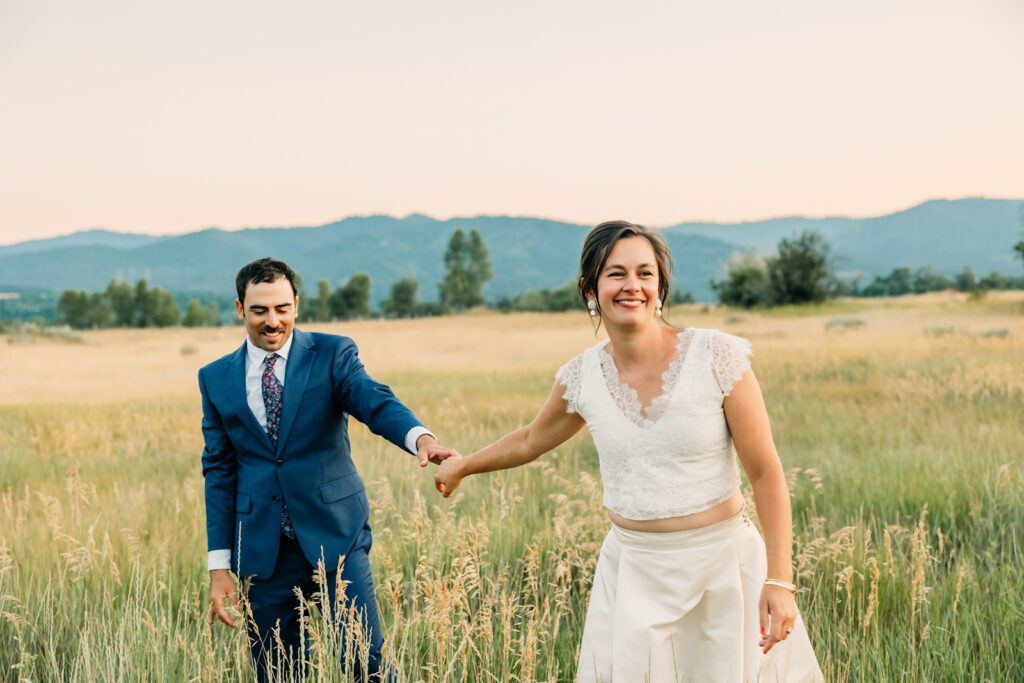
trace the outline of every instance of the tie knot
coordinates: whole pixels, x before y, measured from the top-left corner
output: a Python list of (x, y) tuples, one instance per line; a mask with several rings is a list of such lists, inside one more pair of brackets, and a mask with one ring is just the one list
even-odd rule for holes
[(277, 360), (279, 356), (275, 353), (271, 353), (266, 357), (265, 362), (268, 369), (273, 369)]

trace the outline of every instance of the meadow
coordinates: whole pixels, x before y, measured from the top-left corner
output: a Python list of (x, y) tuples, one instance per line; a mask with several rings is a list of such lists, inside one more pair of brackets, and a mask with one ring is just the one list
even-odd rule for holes
[[(1015, 293), (977, 300), (939, 294), (756, 313), (678, 306), (670, 314), (675, 325), (719, 328), (748, 338), (792, 492), (798, 601), (828, 681), (1024, 681), (1024, 298)], [(0, 681), (249, 681), (244, 631), (205, 626), (207, 581), (197, 369), (241, 343), (241, 328), (89, 331), (76, 343), (52, 339), (1, 345), (6, 357), (0, 389)], [(413, 458), (354, 424), (354, 456), (368, 488), (375, 542), (371, 555), (387, 644), (400, 681), (571, 681), (596, 553), (607, 528), (595, 450), (586, 432), (527, 467), (468, 479), (450, 500), (442, 499)], [(548, 392), (557, 367), (598, 340), (584, 312), (546, 315), (478, 315), (403, 321), (367, 321), (308, 326), (356, 338), (369, 371), (385, 382), (446, 442), (467, 454), (530, 420)], [(315, 610), (308, 615), (313, 655), (302, 679), (340, 681), (332, 624)]]

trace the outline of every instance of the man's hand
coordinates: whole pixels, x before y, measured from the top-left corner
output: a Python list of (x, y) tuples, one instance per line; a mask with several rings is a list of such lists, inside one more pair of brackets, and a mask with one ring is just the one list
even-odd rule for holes
[(417, 455), (420, 467), (424, 467), (429, 463), (439, 464), (451, 457), (462, 457), (455, 449), (443, 446), (437, 442), (436, 438), (429, 434), (423, 434), (417, 439), (416, 446), (418, 450)]
[(238, 624), (232, 619), (224, 605), (224, 600), (228, 599), (232, 607), (238, 609), (238, 597), (236, 584), (229, 571), (225, 569), (210, 570), (210, 607), (208, 621), (208, 626), (212, 626), (216, 618), (229, 626), (234, 627)]

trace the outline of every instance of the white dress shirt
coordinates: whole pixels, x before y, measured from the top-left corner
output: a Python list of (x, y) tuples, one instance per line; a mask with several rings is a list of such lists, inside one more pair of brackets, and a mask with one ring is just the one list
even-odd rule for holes
[[(262, 392), (262, 377), (266, 357), (275, 352), (279, 357), (274, 367), (274, 374), (284, 388), (287, 363), (294, 335), (289, 334), (288, 338), (280, 349), (272, 352), (259, 348), (247, 336), (246, 341), (246, 391), (247, 403), (252, 413), (262, 428), (267, 430), (266, 413)], [(221, 569), (230, 569), (232, 549), (216, 549), (208, 551), (208, 570)], [(434, 436), (430, 431), (419, 425), (409, 429), (404, 441), (405, 448), (412, 454), (417, 454), (416, 443), (423, 434)]]

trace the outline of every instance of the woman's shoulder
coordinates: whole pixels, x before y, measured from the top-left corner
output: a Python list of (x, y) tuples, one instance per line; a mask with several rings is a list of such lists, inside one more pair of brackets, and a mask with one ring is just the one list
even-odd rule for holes
[(686, 327), (680, 334), (688, 332), (692, 334), (694, 339), (700, 338), (709, 349), (713, 351), (726, 349), (731, 350), (745, 351), (747, 354), (751, 353), (751, 343), (747, 338), (731, 334), (715, 328)]
[(592, 356), (597, 353), (608, 344), (608, 340), (605, 339), (586, 349), (572, 358), (558, 369), (555, 376), (560, 379), (568, 373), (577, 374), (581, 371), (587, 357)]
[(750, 367), (750, 357), (752, 353), (752, 347), (749, 339), (710, 328), (690, 328), (698, 335), (707, 354), (706, 360), (723, 396), (728, 396), (735, 385)]

